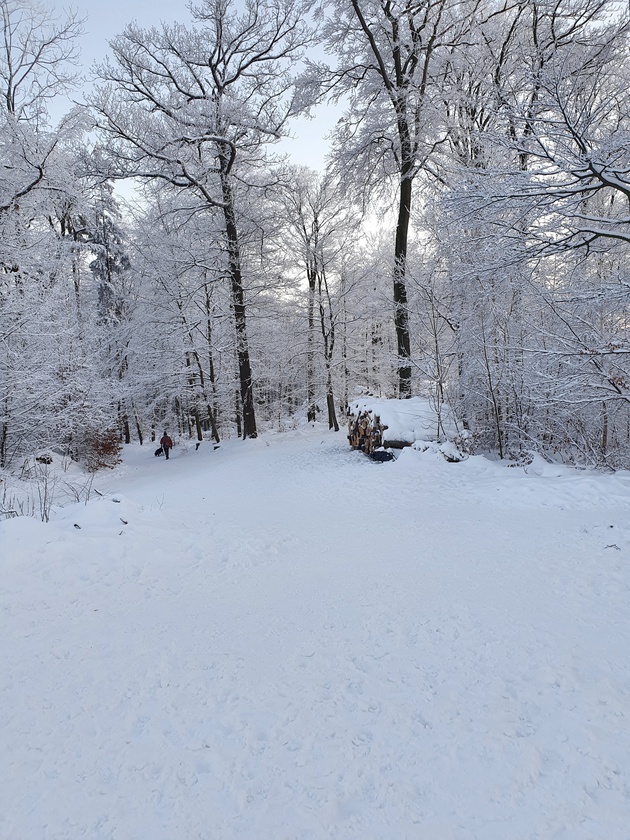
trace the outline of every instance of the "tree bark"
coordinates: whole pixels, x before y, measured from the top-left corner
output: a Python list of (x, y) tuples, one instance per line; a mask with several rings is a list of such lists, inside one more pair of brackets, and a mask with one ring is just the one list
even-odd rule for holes
[[(205, 377), (200, 357), (196, 349), (193, 354), (197, 367), (201, 390), (204, 399), (206, 403), (207, 414), (209, 423), (211, 428), (212, 436), (216, 443), (220, 443), (220, 438), (209, 396), (206, 388)], [(196, 408), (196, 416), (199, 414)], [(198, 425), (198, 435), (199, 433), (199, 423)], [(203, 438), (199, 437), (200, 441)]]
[(335, 432), (339, 431), (339, 426), (336, 414), (332, 382), (330, 369), (327, 370), (327, 379), (326, 394), (328, 415), (329, 429), (334, 429)]
[(394, 275), (394, 319), (397, 343), (398, 365), (398, 385), (400, 398), (405, 399), (411, 397), (411, 377), (412, 371), (410, 361), (411, 354), (410, 343), (408, 303), (406, 284), (406, 273), (408, 238), (411, 211), (412, 177), (403, 175), (401, 179), (400, 188), (399, 205), (396, 229)]
[(143, 446), (143, 434), (139, 416), (136, 409), (135, 404), (133, 404), (134, 419), (137, 433), (140, 445)]
[(309, 255), (307, 262), (308, 296), (308, 324), (307, 347), (307, 421), (314, 423), (316, 420), (315, 388), (314, 381), (314, 315), (316, 272)]
[(240, 437), (242, 433), (241, 406), (240, 393), (238, 389), (234, 391), (235, 401), (235, 420), (237, 428), (237, 435)]
[(7, 448), (8, 430), (8, 426), (7, 422), (3, 422), (1, 427), (0, 436), (0, 467), (3, 468), (7, 466)]
[(253, 392), (253, 384), (246, 325), (246, 311), (242, 277), (239, 244), (231, 184), (227, 173), (222, 171), (220, 176), (223, 199), (223, 211), (227, 236), (229, 271), (231, 284), (232, 303), (234, 311), (241, 401), (242, 407), (242, 439), (257, 437)]

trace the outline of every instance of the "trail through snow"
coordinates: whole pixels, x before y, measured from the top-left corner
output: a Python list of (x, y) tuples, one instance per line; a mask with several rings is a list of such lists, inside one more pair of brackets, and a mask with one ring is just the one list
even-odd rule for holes
[(434, 453), (405, 450), (397, 462), (378, 465), (349, 450), (342, 435), (309, 430), (194, 451), (176, 447), (169, 462), (153, 458), (151, 447), (129, 447), (122, 466), (96, 483), (105, 496), (60, 510), (48, 526), (23, 517), (0, 524), (4, 665), (0, 693), (3, 714), (0, 838), (6, 840), (471, 840), (626, 840), (630, 834), (630, 524), (630, 474), (603, 476), (534, 462), (526, 471), (476, 458), (450, 465)]

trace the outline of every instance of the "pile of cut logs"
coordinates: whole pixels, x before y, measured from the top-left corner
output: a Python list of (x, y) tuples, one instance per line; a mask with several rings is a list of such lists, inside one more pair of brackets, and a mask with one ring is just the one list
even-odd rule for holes
[(348, 439), (353, 450), (360, 450), (371, 456), (375, 449), (383, 445), (383, 432), (387, 427), (382, 426), (378, 416), (372, 416), (368, 411), (361, 411), (357, 414), (350, 414), (348, 421)]

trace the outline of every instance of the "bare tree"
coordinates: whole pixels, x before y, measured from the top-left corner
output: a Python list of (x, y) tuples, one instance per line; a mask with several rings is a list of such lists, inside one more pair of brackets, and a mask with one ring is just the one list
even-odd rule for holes
[(8, 210), (45, 181), (60, 144), (76, 129), (80, 119), (76, 113), (66, 116), (55, 132), (46, 129), (48, 120), (47, 107), (50, 100), (68, 91), (78, 80), (76, 65), (78, 57), (77, 37), (82, 33), (82, 21), (72, 12), (61, 18), (48, 9), (35, 3), (0, 0), (0, 143), (2, 147), (2, 165), (0, 169), (0, 213)]
[[(336, 329), (340, 315), (330, 283), (333, 273), (340, 277), (343, 270), (343, 258), (351, 249), (358, 229), (359, 217), (344, 198), (338, 184), (326, 176), (319, 177), (315, 172), (302, 167), (291, 169), (284, 178), (286, 182), (278, 200), (285, 220), (285, 230), (293, 261), (299, 259), (305, 273), (307, 300), (307, 419), (315, 422), (316, 416), (316, 332), (320, 333), (325, 376), (325, 390), (329, 427), (338, 430), (333, 389), (332, 369), (336, 338)], [(320, 322), (316, 331), (316, 320)]]
[(18, 0), (0, 0), (0, 24), (2, 28), (0, 48), (0, 85), (3, 108), (17, 119), (38, 122), (46, 118), (46, 105), (51, 99), (75, 86), (79, 78), (76, 69), (79, 51), (77, 41), (83, 30), (83, 20), (74, 12), (67, 12), (63, 18), (35, 2), (22, 2)]
[(495, 106), (489, 119), (470, 128), (479, 142), (501, 154), (502, 161), (479, 167), (465, 194), (457, 184), (458, 198), (472, 212), (500, 205), (509, 218), (504, 226), (505, 238), (522, 239), (524, 231), (510, 222), (514, 216), (536, 218), (527, 232), (529, 254), (538, 256), (580, 248), (607, 248), (630, 241), (627, 222), (630, 199), (630, 154), (628, 146), (630, 104), (628, 62), (630, 19), (620, 14), (608, 0), (585, 0), (557, 3), (549, 7), (532, 2), (521, 4), (501, 32), (485, 32), (486, 59), (480, 63), (488, 67), (487, 54), (494, 65)]
[(188, 28), (179, 24), (146, 31), (132, 25), (112, 43), (113, 59), (99, 69), (107, 83), (90, 100), (100, 119), (101, 127), (107, 137), (113, 175), (117, 177), (132, 176), (148, 180), (161, 179), (177, 193), (186, 192), (192, 196), (196, 213), (218, 208), (223, 215), (226, 253), (235, 324), (244, 437), (256, 437), (253, 384), (246, 320), (246, 307), (236, 194), (244, 186), (249, 169), (260, 162), (264, 146), (282, 136), (292, 109), (290, 64), (310, 38), (299, 5), (293, 0), (248, 0), (241, 15), (229, 0), (207, 0), (192, 10), (197, 25)]
[(494, 428), (494, 441), (499, 451), (513, 452), (536, 441), (545, 446), (578, 446), (592, 458), (619, 444), (628, 427), (628, 351), (625, 326), (628, 301), (627, 261), (630, 157), (628, 143), (628, 21), (613, 4), (599, 0), (548, 4), (526, 2), (488, 20), (474, 49), (465, 55), (454, 55), (448, 71), (456, 78), (460, 94), (449, 103), (450, 139), (454, 153), (445, 177), (451, 188), (442, 207), (448, 209), (442, 238), (447, 245), (457, 306), (452, 319), (457, 329), (462, 392), (467, 417), (479, 435)]
[(445, 140), (444, 121), (439, 112), (439, 92), (444, 62), (453, 48), (461, 43), (473, 20), (475, 3), (465, 4), (458, 0), (353, 0), (333, 3), (324, 30), (327, 46), (338, 55), (338, 67), (332, 72), (321, 66), (314, 69), (321, 86), (335, 97), (348, 97), (350, 107), (337, 132), (336, 155), (338, 169), (370, 189), (383, 188), (392, 178), (396, 178), (398, 191), (393, 276), (394, 321), (397, 339), (398, 367), (398, 386), (401, 398), (411, 396), (411, 350), (406, 276), (413, 184), (420, 172), (430, 172), (433, 152)]
[[(3, 417), (0, 421), (0, 463), (7, 464), (13, 455), (37, 441), (42, 442), (55, 422), (58, 427), (69, 423), (70, 412), (62, 398), (54, 405), (64, 387), (55, 381), (57, 357), (55, 339), (51, 339), (64, 319), (64, 311), (54, 313), (60, 317), (54, 324), (50, 313), (65, 296), (68, 264), (65, 243), (60, 243), (53, 230), (59, 207), (70, 193), (74, 173), (73, 147), (87, 124), (77, 109), (63, 118), (54, 130), (48, 120), (48, 104), (55, 96), (65, 93), (77, 81), (76, 62), (78, 54), (76, 39), (81, 32), (81, 22), (72, 12), (63, 17), (36, 3), (0, 0), (0, 345), (0, 401)], [(42, 350), (42, 336), (48, 336), (55, 349)], [(80, 415), (81, 407), (77, 405), (75, 414)]]

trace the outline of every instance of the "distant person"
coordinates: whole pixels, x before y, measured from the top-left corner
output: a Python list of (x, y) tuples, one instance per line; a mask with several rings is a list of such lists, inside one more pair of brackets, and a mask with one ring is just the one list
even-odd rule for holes
[(160, 441), (161, 446), (167, 460), (169, 459), (170, 450), (173, 446), (173, 442), (170, 436), (165, 431)]

